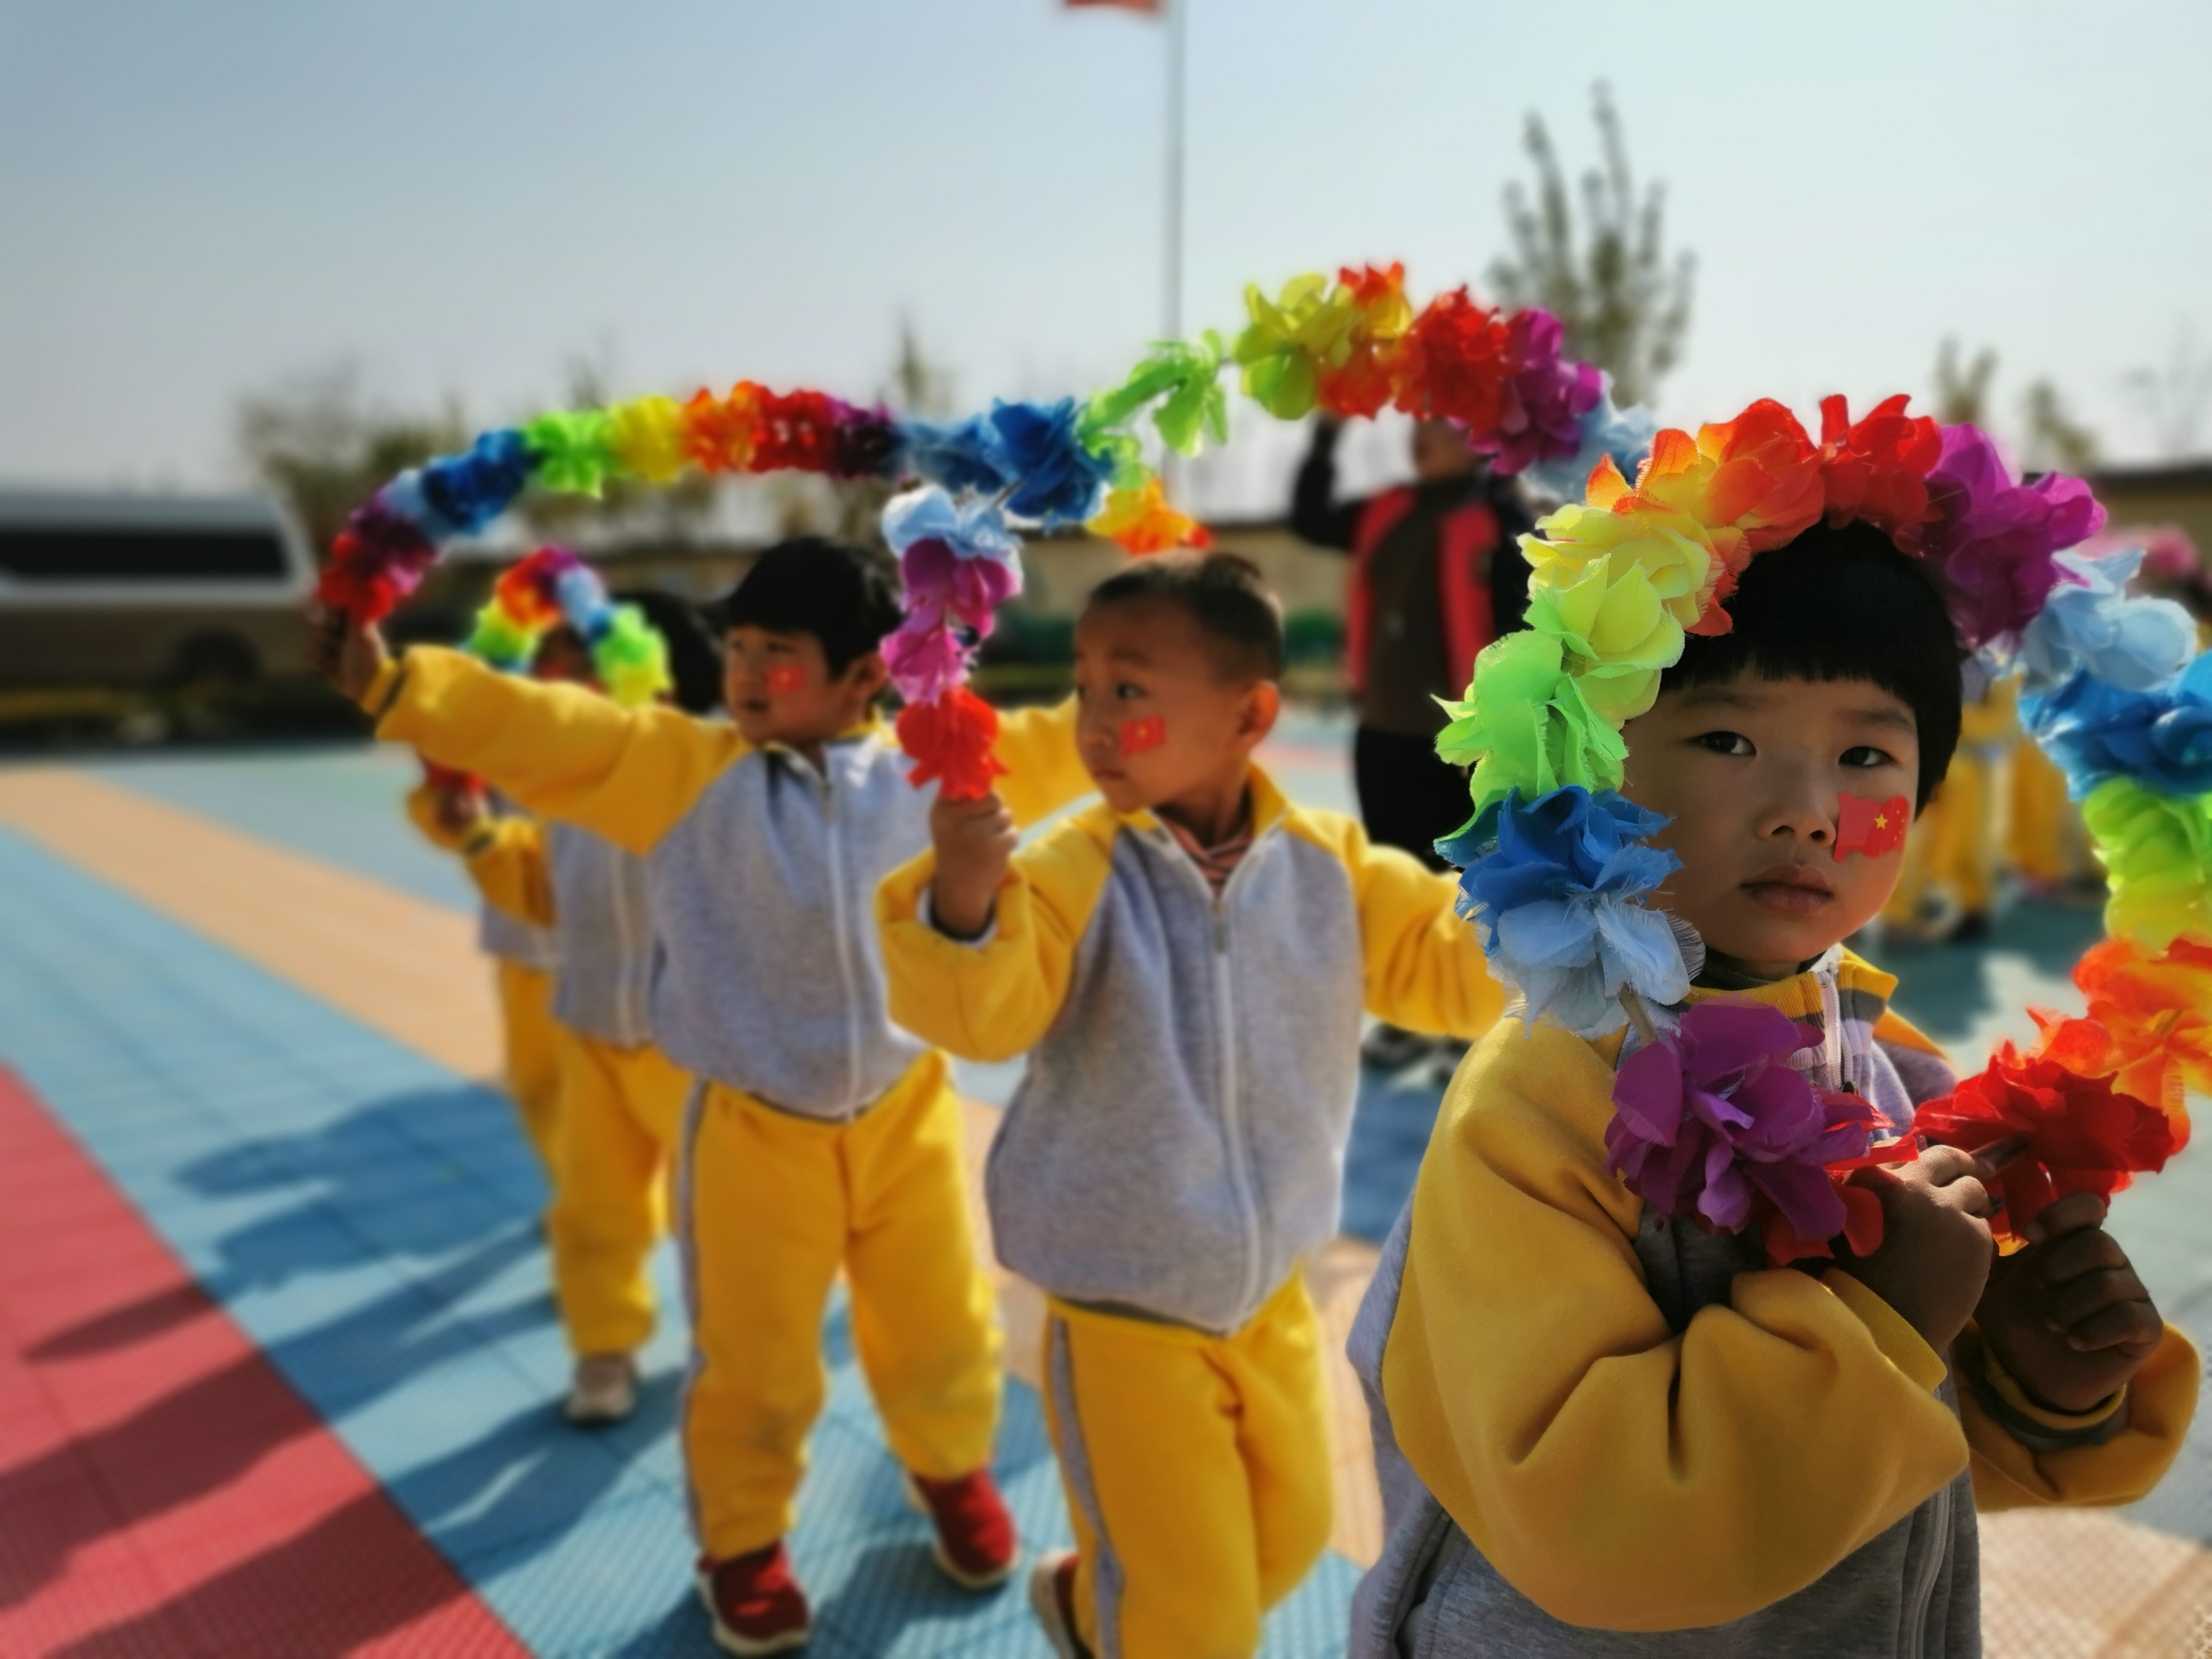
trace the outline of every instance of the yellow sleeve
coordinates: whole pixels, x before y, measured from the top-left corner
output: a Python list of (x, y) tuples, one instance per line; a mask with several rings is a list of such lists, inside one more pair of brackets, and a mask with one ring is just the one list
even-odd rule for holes
[(1374, 846), (1358, 823), (1340, 814), (1294, 809), (1286, 829), (1331, 850), (1345, 865), (1352, 882), (1361, 927), (1364, 1006), (1376, 1018), (1414, 1030), (1475, 1039), (1492, 1029), (1504, 1010), (1504, 988), (1489, 969), (1474, 930), (1455, 914), (1456, 884), (1451, 877), (1430, 870), (1401, 849)]
[(520, 921), (542, 927), (553, 926), (556, 917), (542, 825), (532, 818), (507, 817), (495, 820), (469, 841), (464, 849), (466, 867), (483, 899), (495, 908)]
[(1683, 1629), (1733, 1620), (1806, 1586), (1955, 1478), (1968, 1461), (1960, 1420), (1935, 1393), (1942, 1363), (1903, 1319), (1848, 1276), (1771, 1270), (1738, 1275), (1729, 1302), (1703, 1308), (1677, 1336), (1647, 1291), (1632, 1243), (1642, 1204), (1606, 1167), (1601, 1132), (1611, 1114), (1612, 1070), (1595, 1048), (1563, 1030), (1504, 1020), (1454, 1081), (1417, 1182), (1401, 1296), (1384, 1351), (1382, 1386), (1396, 1438), (1420, 1479), (1504, 1578), (1556, 1619), (1623, 1632)]
[[(2050, 1413), (2027, 1401), (1970, 1326), (1954, 1351), (1954, 1363), (1961, 1376), (1960, 1413), (1970, 1448), (1977, 1505), (1990, 1510), (2042, 1505), (2112, 1505), (2133, 1502), (2151, 1492), (2179, 1454), (2192, 1419), (2199, 1383), (2199, 1358), (2187, 1338), (2169, 1324), (2162, 1340), (2118, 1397), (2100, 1410), (2077, 1417)], [(2034, 1450), (1990, 1413), (1972, 1382), (1977, 1376), (2023, 1419), (2058, 1434), (2094, 1427), (2124, 1409), (2124, 1426), (2102, 1443)]]
[(744, 743), (734, 726), (697, 720), (671, 707), (626, 710), (585, 687), (537, 682), (498, 672), (456, 651), (417, 646), (385, 669), (362, 699), (382, 739), (408, 743), (434, 762), (476, 773), (529, 811), (586, 827), (632, 853), (645, 854), (689, 811), (714, 778), (744, 751)]
[(1018, 824), (1025, 828), (1095, 790), (1096, 786), (1081, 762), (1075, 735), (1078, 704), (1073, 696), (1054, 707), (1001, 711), (994, 754), (1008, 772), (998, 782), (998, 793)]
[(1047, 1032), (1067, 995), (1076, 950), (1109, 872), (1110, 829), (1081, 819), (1062, 825), (1016, 854), (999, 891), (992, 928), (979, 942), (957, 941), (938, 932), (922, 915), (922, 902), (934, 878), (934, 853), (928, 851), (892, 873), (878, 890), (877, 908), (892, 1020), (927, 1042), (968, 1059), (988, 1061), (1010, 1060), (1031, 1048)]

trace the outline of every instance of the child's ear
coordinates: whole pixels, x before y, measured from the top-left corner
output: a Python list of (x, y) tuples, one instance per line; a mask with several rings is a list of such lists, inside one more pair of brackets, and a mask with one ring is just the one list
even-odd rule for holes
[(1248, 739), (1255, 747), (1270, 734), (1279, 716), (1281, 707), (1281, 692), (1279, 685), (1272, 680), (1261, 680), (1254, 683), (1245, 694), (1240, 714), (1237, 731), (1240, 740)]
[(872, 651), (854, 659), (839, 679), (863, 697), (864, 702), (873, 703), (889, 686), (890, 676), (886, 661), (880, 651)]

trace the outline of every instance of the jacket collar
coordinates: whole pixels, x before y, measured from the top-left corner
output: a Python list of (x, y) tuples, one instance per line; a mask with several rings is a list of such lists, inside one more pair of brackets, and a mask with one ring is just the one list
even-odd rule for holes
[[(1254, 843), (1279, 825), (1291, 811), (1291, 804), (1266, 770), (1255, 763), (1248, 767), (1248, 787), (1250, 801), (1250, 824)], [(1151, 808), (1115, 814), (1121, 824), (1132, 830), (1162, 837), (1170, 836), (1166, 825)]]

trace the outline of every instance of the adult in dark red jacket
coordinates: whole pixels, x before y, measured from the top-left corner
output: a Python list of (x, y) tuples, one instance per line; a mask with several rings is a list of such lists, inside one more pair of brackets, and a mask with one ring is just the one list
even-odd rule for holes
[(1455, 426), (1438, 420), (1416, 423), (1412, 447), (1416, 482), (1341, 505), (1334, 500), (1334, 451), (1341, 426), (1324, 417), (1314, 428), (1311, 448), (1297, 479), (1291, 519), (1293, 532), (1311, 544), (1349, 551), (1354, 559), (1346, 613), (1346, 670), (1358, 715), (1353, 765), (1361, 813), (1370, 840), (1404, 848), (1441, 870), (1433, 842), (1462, 824), (1471, 810), (1463, 773), (1437, 760), (1432, 742), (1447, 720), (1433, 698), (1463, 695), (1476, 653), (1500, 633), (1520, 627), (1527, 598), (1528, 570), (1516, 541), (1534, 523), (1514, 483), (1494, 478)]

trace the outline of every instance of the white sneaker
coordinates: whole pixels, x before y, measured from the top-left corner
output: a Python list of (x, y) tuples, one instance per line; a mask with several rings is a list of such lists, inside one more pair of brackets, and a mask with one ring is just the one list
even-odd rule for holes
[(1031, 1607), (1058, 1659), (1093, 1659), (1076, 1629), (1073, 1600), (1075, 1553), (1066, 1550), (1046, 1552), (1035, 1560), (1028, 1577), (1028, 1591)]
[(586, 1355), (577, 1359), (570, 1390), (562, 1409), (568, 1422), (579, 1426), (598, 1426), (618, 1422), (630, 1416), (636, 1408), (638, 1373), (632, 1358), (627, 1353)]

